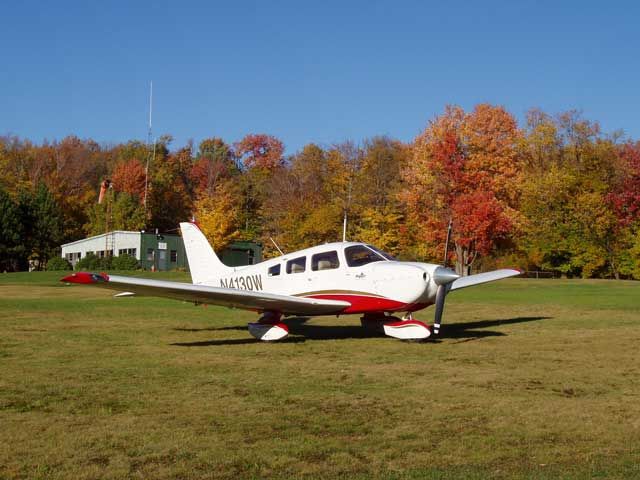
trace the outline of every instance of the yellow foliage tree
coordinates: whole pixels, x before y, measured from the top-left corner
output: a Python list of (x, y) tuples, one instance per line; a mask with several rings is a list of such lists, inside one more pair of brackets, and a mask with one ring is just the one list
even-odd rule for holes
[(371, 207), (365, 208), (360, 219), (360, 223), (356, 229), (356, 239), (363, 242), (372, 244), (377, 247), (393, 255), (399, 255), (402, 245), (402, 233), (399, 227), (402, 223), (403, 215), (390, 205), (384, 208), (378, 209)]
[(195, 214), (196, 220), (215, 251), (221, 251), (233, 241), (239, 237), (239, 221), (241, 200), (239, 192), (235, 185), (230, 181), (218, 183), (211, 196), (204, 193), (195, 203)]

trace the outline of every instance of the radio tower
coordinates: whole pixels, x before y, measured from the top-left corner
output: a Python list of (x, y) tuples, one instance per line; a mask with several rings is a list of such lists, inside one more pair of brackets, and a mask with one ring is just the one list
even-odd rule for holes
[(155, 154), (156, 146), (155, 141), (152, 140), (152, 111), (153, 89), (153, 84), (151, 80), (150, 85), (149, 108), (149, 114), (148, 133), (147, 144), (150, 150), (152, 141), (153, 141), (153, 145), (152, 155), (148, 154), (147, 156), (145, 168), (145, 182), (143, 204), (144, 205), (145, 217), (147, 216), (147, 204), (149, 168), (150, 162), (151, 160), (152, 164), (155, 160)]

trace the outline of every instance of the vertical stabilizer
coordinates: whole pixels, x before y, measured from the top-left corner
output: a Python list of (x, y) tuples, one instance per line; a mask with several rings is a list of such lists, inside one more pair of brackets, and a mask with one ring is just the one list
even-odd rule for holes
[(217, 256), (201, 230), (195, 224), (191, 223), (183, 222), (180, 226), (187, 256), (193, 284), (198, 284), (209, 281), (234, 271), (232, 267), (225, 266)]

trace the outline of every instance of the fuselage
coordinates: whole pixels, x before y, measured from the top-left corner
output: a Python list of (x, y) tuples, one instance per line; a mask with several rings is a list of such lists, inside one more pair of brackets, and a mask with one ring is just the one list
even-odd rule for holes
[(321, 245), (287, 254), (253, 265), (231, 269), (224, 274), (216, 274), (200, 284), (212, 286), (295, 296), (348, 301), (352, 305), (341, 313), (349, 314), (376, 312), (410, 312), (422, 309), (434, 303), (437, 286), (432, 280), (435, 270), (440, 267), (434, 264), (398, 261), (369, 245), (355, 242), (338, 242)]

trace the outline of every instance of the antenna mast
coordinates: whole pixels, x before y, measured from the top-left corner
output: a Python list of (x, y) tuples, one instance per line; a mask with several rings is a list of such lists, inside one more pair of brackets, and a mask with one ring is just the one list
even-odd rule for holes
[(448, 253), (450, 240), (451, 236), (452, 226), (452, 218), (450, 218), (448, 225), (445, 245), (444, 258), (443, 266), (447, 267), (448, 263)]
[(347, 222), (347, 213), (346, 208), (344, 213), (343, 228), (343, 237), (342, 241), (345, 242), (346, 242), (346, 238)]
[[(146, 216), (147, 208), (148, 182), (148, 176), (150, 160), (155, 161), (155, 150), (156, 148), (155, 141), (153, 141), (153, 152), (152, 157), (148, 153), (145, 168), (145, 179), (144, 196), (143, 203)], [(148, 133), (147, 144), (150, 148), (152, 140), (152, 113), (153, 91), (153, 83), (151, 80), (150, 85), (149, 108), (149, 114)]]

